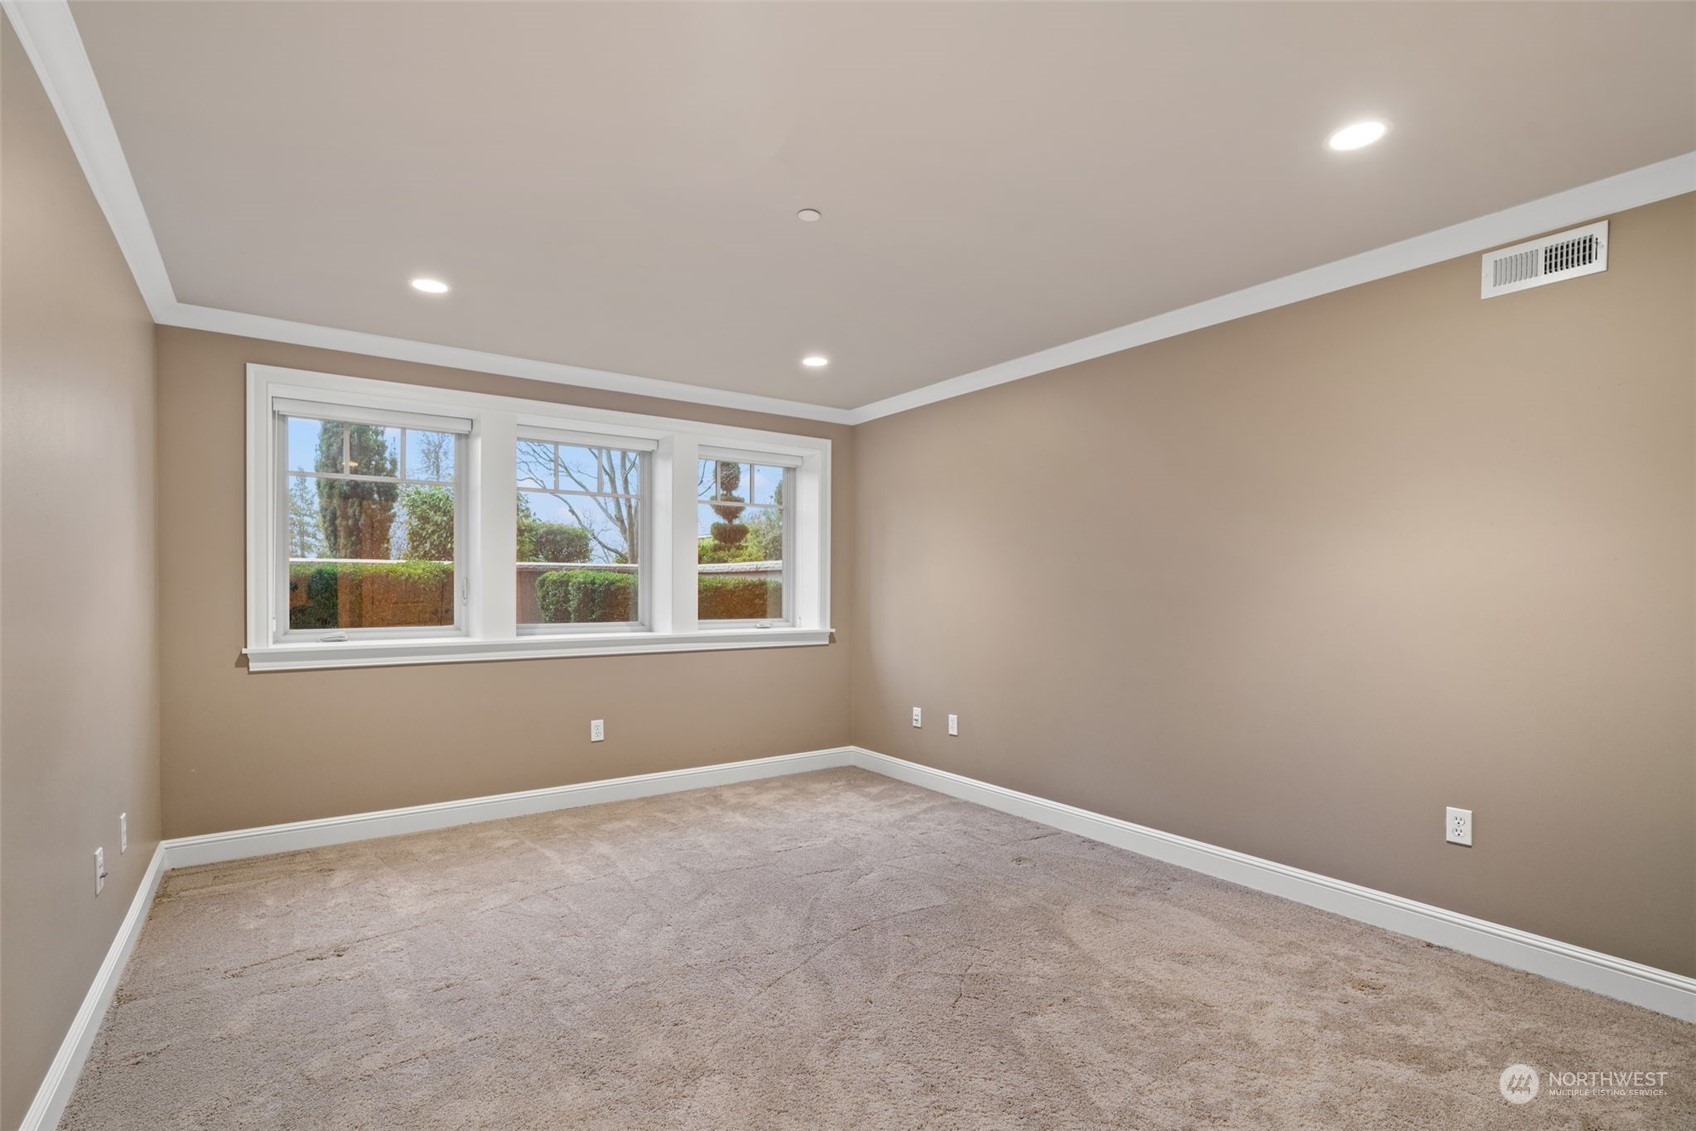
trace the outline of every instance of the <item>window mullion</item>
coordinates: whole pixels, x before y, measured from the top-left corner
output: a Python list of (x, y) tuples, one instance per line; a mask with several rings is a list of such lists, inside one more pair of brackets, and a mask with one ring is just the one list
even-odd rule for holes
[(482, 639), (503, 639), (516, 637), (517, 584), (516, 579), (516, 465), (517, 419), (515, 413), (484, 412), (470, 439), (468, 504), (470, 511), (468, 552), (463, 556), (471, 568), (470, 633)]
[(655, 476), (656, 524), (655, 552), (651, 557), (655, 570), (654, 585), (659, 604), (668, 605), (662, 621), (656, 607), (656, 629), (661, 632), (688, 633), (698, 629), (696, 593), (698, 546), (696, 535), (696, 503), (699, 442), (691, 435), (679, 434), (662, 443), (657, 461), (665, 470)]

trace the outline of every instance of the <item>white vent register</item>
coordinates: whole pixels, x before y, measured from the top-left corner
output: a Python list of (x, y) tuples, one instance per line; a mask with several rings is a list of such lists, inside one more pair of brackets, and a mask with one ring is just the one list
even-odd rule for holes
[(1604, 271), (1607, 265), (1608, 222), (1604, 221), (1484, 254), (1482, 261), (1482, 298), (1488, 298)]

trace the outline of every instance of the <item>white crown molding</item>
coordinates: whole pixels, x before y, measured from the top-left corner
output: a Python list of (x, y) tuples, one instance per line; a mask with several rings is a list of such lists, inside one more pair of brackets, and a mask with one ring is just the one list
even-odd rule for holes
[(759, 395), (417, 341), (174, 302), (153, 317), (158, 324), (240, 336), (410, 362), (697, 404), (838, 424), (849, 424), (851, 410)]
[(1696, 190), (1696, 153), (1690, 153), (1485, 216), (850, 409), (302, 323), (178, 302), (112, 121), (66, 0), (0, 0), (36, 69), (156, 323), (575, 386), (846, 425), (859, 424), (1469, 254)]
[(1418, 236), (877, 401), (852, 410), (850, 423), (862, 423), (1122, 351), (1532, 237), (1567, 226), (1696, 191), (1696, 151)]
[(42, 1082), (19, 1127), (19, 1131), (50, 1131), (57, 1127), (69, 1101), (106, 1012), (115, 995), (124, 968), (138, 940), (162, 876), (169, 868), (164, 844), (157, 846), (121, 925)]
[(1260, 891), (1682, 1019), (1696, 1022), (1696, 979), (1374, 889), (1151, 828), (861, 748), (854, 747), (854, 764), (876, 773)]
[(177, 298), (120, 141), (67, 0), (0, 0), (48, 95), (90, 187), (111, 228), (155, 323), (600, 390), (839, 424), (848, 423), (848, 409), (348, 330), (181, 303)]
[(97, 202), (106, 217), (145, 302), (155, 321), (176, 301), (166, 268), (118, 137), (68, 4), (62, 0), (0, 0), (47, 93)]

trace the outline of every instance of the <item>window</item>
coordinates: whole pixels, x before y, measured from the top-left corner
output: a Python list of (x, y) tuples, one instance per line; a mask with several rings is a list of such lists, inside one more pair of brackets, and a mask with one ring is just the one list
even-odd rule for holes
[(249, 367), (248, 484), (248, 662), (252, 671), (829, 643), (829, 442), (822, 439), (255, 365)]
[(282, 635), (327, 639), (360, 630), (458, 628), (460, 603), (456, 594), (458, 510), (456, 473), (459, 438), (449, 425), (433, 429), (334, 418), (336, 409), (286, 405), (277, 412), (286, 473), (278, 478), (288, 528), (283, 547), (286, 625)]
[(787, 622), (784, 545), (787, 527), (785, 497), (793, 492), (788, 468), (733, 457), (700, 459), (697, 477), (698, 550), (697, 613), (699, 621), (752, 621), (766, 623)]
[(517, 501), (518, 621), (520, 625), (637, 625), (644, 622), (640, 554), (644, 541), (643, 452), (626, 448), (521, 438), (517, 444)]

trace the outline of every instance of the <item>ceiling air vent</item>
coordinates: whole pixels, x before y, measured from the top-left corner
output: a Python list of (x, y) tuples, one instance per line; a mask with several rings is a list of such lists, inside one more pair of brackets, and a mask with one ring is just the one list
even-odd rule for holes
[(1485, 254), (1482, 261), (1482, 298), (1488, 298), (1607, 270), (1608, 221), (1601, 222)]

